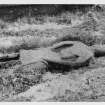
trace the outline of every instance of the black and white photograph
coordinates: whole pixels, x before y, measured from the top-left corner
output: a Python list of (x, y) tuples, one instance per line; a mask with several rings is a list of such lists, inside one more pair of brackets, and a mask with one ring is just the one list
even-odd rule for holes
[(105, 4), (0, 4), (0, 102), (105, 102)]

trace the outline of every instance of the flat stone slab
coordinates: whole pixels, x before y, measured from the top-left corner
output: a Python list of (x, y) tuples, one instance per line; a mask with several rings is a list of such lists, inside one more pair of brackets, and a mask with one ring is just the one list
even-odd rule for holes
[(66, 41), (59, 43), (52, 46), (53, 47), (41, 48), (33, 50), (21, 50), (20, 53), (20, 59), (23, 65), (28, 64), (33, 62), (42, 61), (52, 62), (55, 63), (67, 65), (72, 65), (79, 64), (83, 63), (87, 61), (93, 57), (93, 53), (89, 48), (89, 47), (84, 44), (80, 42), (74, 41)]

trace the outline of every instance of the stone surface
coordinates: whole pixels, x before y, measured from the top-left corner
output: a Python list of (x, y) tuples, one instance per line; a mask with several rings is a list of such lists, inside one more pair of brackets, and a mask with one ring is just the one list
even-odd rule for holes
[(85, 64), (88, 62), (89, 64), (89, 60), (93, 58), (93, 53), (90, 49), (89, 47), (84, 44), (80, 42), (74, 41), (63, 41), (65, 42), (61, 42), (52, 46), (53, 47), (41, 48), (34, 50), (21, 50), (20, 53), (20, 58), (23, 64), (26, 64), (39, 61), (45, 61), (54, 63), (59, 64), (66, 65), (70, 65), (68, 66), (75, 65), (73, 66)]
[(94, 54), (96, 58), (97, 57), (105, 56), (105, 44), (101, 45), (103, 44), (98, 45), (100, 44), (96, 44), (92, 46), (90, 46), (90, 47)]

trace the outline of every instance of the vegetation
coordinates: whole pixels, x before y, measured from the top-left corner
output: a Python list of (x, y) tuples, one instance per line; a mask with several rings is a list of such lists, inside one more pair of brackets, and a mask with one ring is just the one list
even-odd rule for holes
[[(96, 44), (105, 44), (105, 6), (103, 5), (44, 5), (38, 6), (30, 5), (24, 6), (26, 5), (17, 6), (19, 5), (12, 5), (7, 7), (7, 5), (1, 5), (0, 8), (0, 37), (17, 36), (37, 36), (41, 38), (43, 37), (43, 40), (46, 40), (46, 36), (48, 38), (58, 38), (58, 41), (67, 40), (77, 40), (82, 42), (90, 46)], [(26, 80), (21, 80), (21, 77), (17, 77), (18, 82), (15, 82), (17, 87), (13, 87), (13, 81), (11, 83), (11, 79), (15, 81), (12, 77), (14, 69), (15, 70), (22, 64), (18, 62), (14, 65), (13, 64), (12, 66), (13, 62), (6, 64), (3, 69), (1, 65), (0, 74), (0, 100), (3, 101), (28, 101), (37, 100), (34, 98), (30, 96), (32, 95), (25, 97), (22, 93), (26, 92), (27, 95), (27, 90), (31, 88), (31, 86), (35, 91), (36, 88), (32, 87), (34, 85), (35, 86), (39, 84), (39, 86), (47, 81), (50, 85), (48, 89), (54, 87), (55, 83), (59, 85), (56, 88), (64, 89), (65, 93), (61, 95), (62, 92), (58, 92), (55, 88), (56, 93), (55, 96), (45, 100), (50, 101), (95, 101), (95, 98), (100, 97), (105, 95), (103, 92), (104, 92), (105, 85), (101, 85), (104, 87), (99, 88), (100, 84), (104, 84), (104, 80), (103, 79), (105, 75), (104, 69), (105, 65), (103, 62), (105, 62), (105, 58), (96, 58), (96, 62), (94, 66), (86, 67), (75, 70), (69, 71), (69, 73), (62, 73), (59, 77), (59, 73), (48, 73), (48, 72), (43, 76), (45, 77), (40, 77), (38, 78), (39, 80), (37, 84), (34, 80), (30, 86), (30, 81), (35, 77), (28, 76), (30, 77)], [(32, 66), (27, 68), (24, 70), (29, 71), (33, 76), (33, 71), (29, 70), (33, 67)], [(64, 87), (62, 87), (66, 85), (70, 88), (68, 89)], [(18, 94), (21, 93), (21, 95), (20, 94), (21, 98), (16, 96)], [(21, 83), (19, 86), (19, 81), (21, 81)], [(15, 91), (16, 90), (19, 92), (15, 93)], [(61, 84), (63, 86), (60, 88)], [(46, 95), (48, 95), (46, 90)], [(96, 74), (96, 77), (95, 75), (91, 74)], [(24, 76), (23, 73), (22, 76)], [(93, 78), (93, 83), (92, 81)], [(14, 98), (15, 95), (15, 99)]]

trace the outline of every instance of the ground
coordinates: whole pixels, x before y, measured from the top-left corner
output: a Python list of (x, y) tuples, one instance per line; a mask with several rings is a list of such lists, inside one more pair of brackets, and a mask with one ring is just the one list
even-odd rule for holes
[[(11, 67), (3, 68), (0, 69), (0, 78), (1, 76), (0, 85), (0, 100), (3, 101), (16, 101), (14, 102), (21, 101), (63, 101), (67, 102), (84, 101), (105, 101), (105, 57), (101, 57), (99, 58), (95, 58), (96, 60), (94, 64), (89, 63), (91, 64), (87, 67), (84, 67), (76, 69), (69, 69), (69, 71), (57, 72), (50, 72), (50, 70), (41, 75), (41, 81), (39, 77), (39, 83), (29, 84), (26, 85), (27, 89), (22, 91), (20, 87), (20, 92), (14, 94), (14, 89), (13, 87), (8, 85), (8, 81), (9, 83), (11, 82), (7, 79), (9, 78), (3, 80), (3, 82), (2, 83), (2, 79), (8, 77), (8, 75), (11, 75), (14, 70), (20, 65), (20, 63), (15, 65), (15, 66), (12, 65)], [(61, 14), (61, 16), (60, 17), (54, 16), (53, 17), (47, 16), (43, 17), (44, 22), (39, 20), (36, 21), (34, 18), (30, 18), (30, 22), (28, 22), (29, 18), (25, 17), (14, 22), (8, 23), (10, 22), (5, 22), (1, 20), (0, 25), (1, 30), (0, 33), (0, 37), (9, 36), (18, 36), (31, 35), (38, 36), (43, 37), (41, 36), (53, 38), (55, 37), (70, 35), (69, 38), (65, 38), (64, 40), (78, 40), (90, 46), (96, 44), (104, 44), (105, 42), (105, 18), (104, 13), (100, 13), (94, 11), (94, 12), (81, 15), (78, 12), (78, 15), (76, 14), (69, 13), (69, 12)], [(25, 79), (23, 83), (28, 82)], [(92, 16), (88, 17), (90, 13)], [(32, 68), (31, 66), (26, 69)], [(30, 80), (34, 79), (30, 77), (31, 78)], [(16, 84), (19, 85), (19, 84), (21, 83)]]

